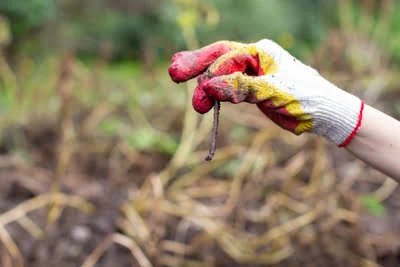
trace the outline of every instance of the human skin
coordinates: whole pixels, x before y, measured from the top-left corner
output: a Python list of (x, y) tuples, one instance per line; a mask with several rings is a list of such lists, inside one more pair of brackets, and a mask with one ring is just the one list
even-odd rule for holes
[(384, 113), (368, 105), (365, 105), (361, 127), (353, 139), (345, 148), (347, 150), (361, 160), (400, 183), (400, 122)]

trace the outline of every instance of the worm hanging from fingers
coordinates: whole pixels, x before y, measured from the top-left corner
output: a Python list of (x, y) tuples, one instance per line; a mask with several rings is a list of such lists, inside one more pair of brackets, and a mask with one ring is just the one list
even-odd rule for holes
[(205, 159), (207, 161), (211, 161), (215, 153), (216, 149), (216, 140), (218, 127), (219, 119), (220, 103), (219, 101), (215, 101), (214, 106), (213, 125), (212, 136), (212, 140), (210, 148), (209, 153)]

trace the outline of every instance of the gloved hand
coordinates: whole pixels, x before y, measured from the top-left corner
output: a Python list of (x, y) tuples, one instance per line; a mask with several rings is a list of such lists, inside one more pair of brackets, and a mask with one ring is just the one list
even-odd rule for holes
[(256, 104), (263, 113), (281, 127), (298, 135), (305, 132), (311, 132), (324, 137), (330, 141), (342, 147), (349, 143), (356, 133), (361, 124), (364, 103), (358, 98), (342, 90), (326, 80), (315, 70), (296, 59), (281, 47), (272, 41), (265, 39), (253, 44), (247, 44), (225, 41), (214, 43), (199, 50), (181, 52), (174, 55), (169, 71), (171, 78), (176, 82), (183, 82), (198, 76), (199, 83), (195, 90), (192, 101), (194, 109), (200, 113), (206, 113), (212, 108), (215, 100), (235, 103), (246, 102)]

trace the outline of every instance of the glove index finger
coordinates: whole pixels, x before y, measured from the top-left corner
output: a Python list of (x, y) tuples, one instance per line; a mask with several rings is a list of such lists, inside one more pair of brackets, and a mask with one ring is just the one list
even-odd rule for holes
[(263, 75), (276, 73), (278, 69), (277, 63), (275, 61), (267, 52), (259, 48), (255, 45), (245, 45), (238, 49), (229, 52), (225, 54), (220, 57), (209, 67), (207, 71), (203, 76), (207, 78), (210, 78), (223, 75), (228, 75), (237, 72), (245, 73), (250, 76), (259, 76)]
[(243, 46), (243, 44), (235, 42), (229, 41), (220, 41), (204, 47), (198, 50), (192, 51), (185, 51), (176, 53), (172, 58), (172, 62), (169, 68), (169, 73), (172, 80), (176, 82), (184, 82), (197, 76), (203, 72), (217, 59), (221, 56), (231, 51)]

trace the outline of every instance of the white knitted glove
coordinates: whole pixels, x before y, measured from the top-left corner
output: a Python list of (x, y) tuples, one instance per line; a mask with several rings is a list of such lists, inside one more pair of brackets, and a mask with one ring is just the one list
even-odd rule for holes
[(223, 101), (228, 101), (233, 103), (246, 102), (257, 104), (261, 111), (281, 127), (297, 134), (311, 132), (324, 137), (335, 144), (341, 146), (348, 144), (355, 135), (361, 124), (364, 103), (358, 98), (342, 90), (326, 80), (315, 70), (296, 59), (274, 42), (266, 39), (253, 44), (246, 44), (224, 41), (213, 44), (196, 51), (179, 53), (174, 57), (170, 70), (171, 77), (176, 81), (183, 81), (198, 75), (208, 67), (205, 73), (199, 77), (199, 84), (195, 91), (193, 98), (193, 106), (199, 113), (204, 113), (210, 110), (213, 105), (214, 100)]

